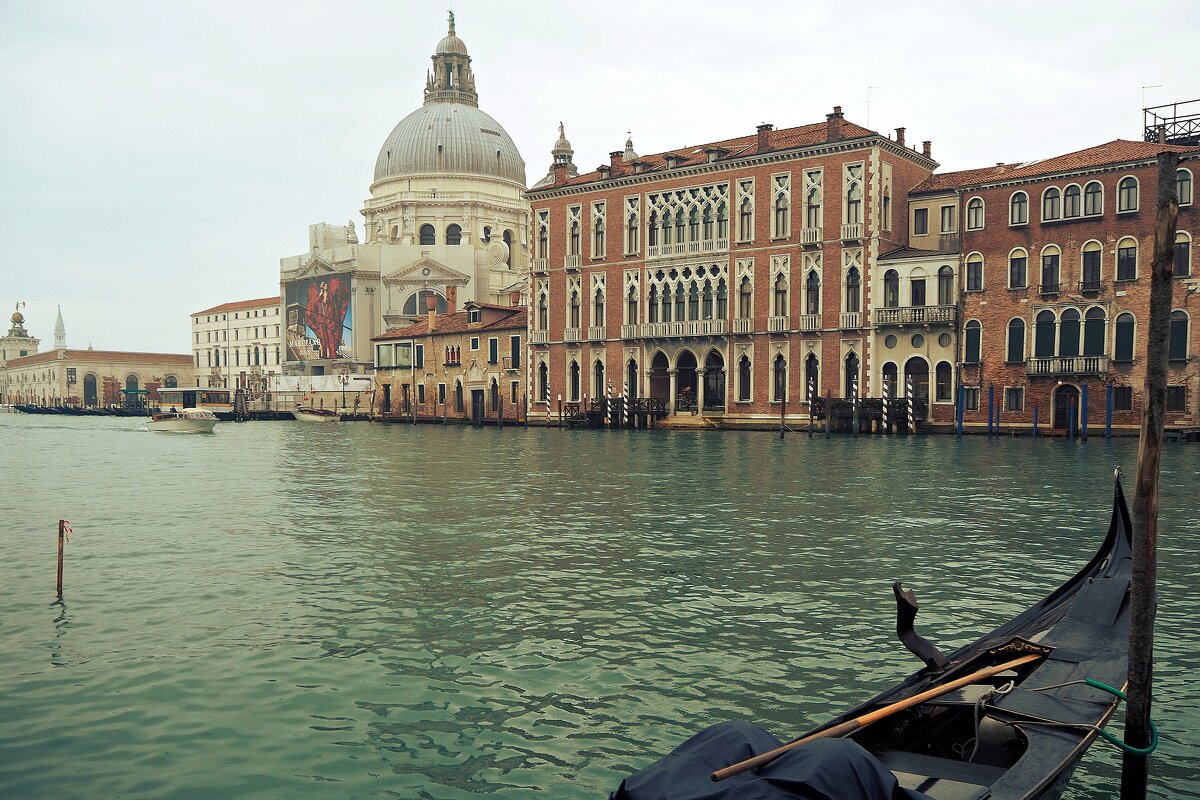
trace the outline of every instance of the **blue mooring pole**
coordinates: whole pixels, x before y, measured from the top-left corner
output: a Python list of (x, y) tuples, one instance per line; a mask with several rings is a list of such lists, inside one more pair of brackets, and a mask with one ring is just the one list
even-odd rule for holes
[(994, 402), (994, 385), (989, 383), (988, 392), (988, 412), (987, 435), (991, 437), (993, 430)]
[(963, 433), (963, 408), (965, 401), (965, 387), (961, 385), (958, 388), (958, 401), (956, 405), (956, 420), (957, 434), (960, 438)]
[(1039, 418), (1039, 405), (1035, 402), (1033, 406), (1033, 424), (1032, 435), (1034, 439), (1038, 436)]
[(1080, 432), (1082, 440), (1086, 441), (1088, 433), (1088, 384), (1084, 383), (1082, 387), (1081, 404), (1080, 409), (1081, 423)]
[(1113, 384), (1110, 382), (1106, 384), (1106, 405), (1105, 428), (1105, 438), (1112, 439), (1112, 423), (1113, 401)]

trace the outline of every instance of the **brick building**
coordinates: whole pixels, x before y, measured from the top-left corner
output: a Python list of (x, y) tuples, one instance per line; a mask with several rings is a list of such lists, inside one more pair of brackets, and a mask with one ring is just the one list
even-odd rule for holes
[(694, 409), (723, 426), (776, 424), (782, 400), (791, 416), (804, 418), (808, 386), (837, 397), (879, 395), (881, 370), (872, 352), (871, 318), (877, 290), (871, 281), (880, 255), (908, 246), (907, 194), (936, 168), (926, 141), (921, 152), (905, 146), (903, 128), (893, 140), (848, 121), (837, 107), (823, 122), (778, 130), (765, 123), (752, 135), (640, 157), (629, 143), (595, 171), (580, 175), (573, 163), (573, 152), (560, 129), (550, 173), (528, 192), (533, 215), (534, 257), (531, 270), (531, 419), (543, 418), (560, 396), (566, 403), (611, 394), (663, 398), (672, 412)]
[(1200, 280), (1191, 244), (1200, 222), (1193, 198), (1200, 148), (1118, 140), (1048, 159), (931, 176), (912, 191), (909, 212), (914, 244), (924, 236), (929, 246), (959, 251), (963, 281), (960, 321), (963, 420), (966, 427), (986, 428), (991, 405), (1005, 426), (1055, 428), (1080, 427), (1085, 418), (1093, 431), (1104, 424), (1110, 400), (1114, 430), (1136, 431), (1141, 419), (1151, 263), (1156, 212), (1157, 152), (1174, 149), (1180, 156), (1177, 186), (1180, 200), (1169, 354), (1167, 426), (1200, 425), (1200, 339), (1195, 322), (1200, 311)]
[(419, 322), (374, 337), (376, 389), (375, 412), (386, 418), (432, 421), (442, 419), (496, 423), (502, 415), (505, 422), (524, 421), (526, 392), (524, 357), (528, 315), (517, 294), (511, 307), (468, 301), (463, 312), (455, 312), (451, 292), (449, 313), (437, 313), (438, 297), (427, 297), (428, 316)]

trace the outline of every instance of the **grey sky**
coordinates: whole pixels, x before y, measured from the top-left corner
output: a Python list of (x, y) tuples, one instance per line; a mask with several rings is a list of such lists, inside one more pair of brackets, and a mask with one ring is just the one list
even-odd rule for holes
[[(5, 322), (15, 300), (24, 300), (30, 330), (51, 345), (56, 304), (62, 304), (70, 346), (188, 352), (189, 313), (222, 302), (277, 293), (279, 258), (306, 250), (308, 223), (360, 221), (378, 148), (397, 121), (419, 106), (428, 59), (446, 27), (445, 3), (172, 2), (0, 0), (0, 217), (4, 247), (0, 262), (0, 300)], [(852, 121), (867, 125), (867, 86), (872, 86), (869, 127), (884, 132), (906, 125), (910, 144), (929, 138), (943, 171), (1053, 155), (1117, 138), (1138, 138), (1143, 88), (1148, 105), (1200, 97), (1196, 52), (1200, 4), (1173, 2), (846, 3), (842, 2), (492, 2), (456, 0), (457, 31), (471, 50), (482, 107), (506, 127), (526, 160), (529, 184), (545, 173), (561, 118), (582, 171), (604, 162), (632, 129), (636, 150), (647, 154), (751, 133), (763, 121), (783, 127), (819, 121), (837, 103)]]

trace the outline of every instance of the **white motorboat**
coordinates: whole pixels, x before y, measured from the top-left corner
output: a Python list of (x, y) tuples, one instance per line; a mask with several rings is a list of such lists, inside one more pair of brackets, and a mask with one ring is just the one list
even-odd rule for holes
[(212, 433), (215, 426), (219, 420), (213, 412), (202, 409), (185, 409), (181, 411), (172, 411), (153, 415), (147, 422), (147, 430), (159, 432), (195, 433)]
[(313, 408), (303, 408), (297, 407), (293, 412), (294, 418), (298, 421), (309, 423), (318, 423), (339, 422), (341, 417), (338, 412), (332, 410)]

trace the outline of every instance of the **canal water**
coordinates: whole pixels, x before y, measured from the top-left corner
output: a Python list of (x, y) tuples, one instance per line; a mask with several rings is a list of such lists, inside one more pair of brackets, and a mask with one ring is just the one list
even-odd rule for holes
[[(59, 418), (0, 414), (0, 535), (0, 798), (57, 798), (603, 798), (619, 781), (703, 726), (731, 718), (750, 719), (787, 738), (882, 689), (920, 665), (895, 639), (891, 581), (905, 579), (923, 603), (917, 627), (945, 649), (966, 643), (1046, 594), (1084, 563), (1101, 541), (1107, 524), (1114, 466), (1135, 473), (1136, 442), (970, 438), (779, 438), (770, 433), (611, 432), (280, 423), (221, 424), (213, 436), (150, 435), (139, 420)], [(1156, 717), (1164, 738), (1153, 765), (1154, 797), (1200, 797), (1197, 553), (1200, 549), (1200, 449), (1173, 444), (1163, 461)], [(1102, 741), (1091, 749), (1067, 797), (1115, 797), (1120, 758)], [(63, 602), (54, 598), (56, 523), (71, 520)]]

